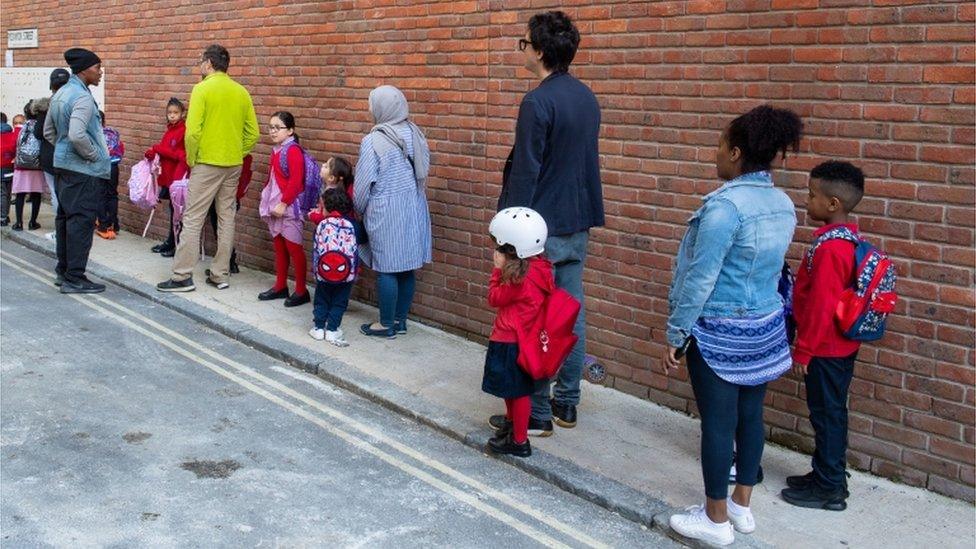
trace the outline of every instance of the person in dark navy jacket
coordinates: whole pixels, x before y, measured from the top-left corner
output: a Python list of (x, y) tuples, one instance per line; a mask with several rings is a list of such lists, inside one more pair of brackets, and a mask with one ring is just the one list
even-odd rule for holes
[[(525, 68), (541, 80), (540, 84), (523, 97), (519, 110), (514, 145), (505, 167), (498, 210), (519, 206), (528, 207), (542, 214), (550, 231), (545, 253), (554, 266), (556, 284), (567, 291), (583, 304), (582, 276), (590, 228), (605, 225), (599, 165), (598, 143), (601, 114), (594, 92), (568, 72), (580, 42), (579, 32), (569, 17), (559, 10), (534, 15), (529, 21), (527, 31), (517, 45), (525, 56)], [(559, 371), (550, 400), (550, 386), (546, 383), (533, 397), (529, 434), (535, 436), (552, 435), (552, 418), (563, 428), (575, 427), (585, 349), (585, 312), (581, 309), (574, 331), (580, 340)], [(490, 423), (502, 423), (494, 415)]]

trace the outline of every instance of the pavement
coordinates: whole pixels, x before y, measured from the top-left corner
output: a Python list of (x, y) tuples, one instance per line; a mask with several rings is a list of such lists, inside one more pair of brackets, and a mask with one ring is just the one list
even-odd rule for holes
[[(259, 302), (255, 296), (272, 285), (273, 275), (245, 268), (231, 279), (230, 289), (218, 291), (203, 284), (206, 261), (200, 263), (194, 276), (198, 291), (184, 294), (157, 293), (155, 284), (169, 277), (172, 262), (148, 251), (155, 242), (123, 231), (115, 241), (95, 240), (91, 256), (90, 273), (169, 308), (283, 362), (364, 397), (472, 447), (482, 448), (490, 434), (485, 419), (503, 408), (498, 400), (480, 391), (484, 346), (412, 321), (408, 333), (393, 340), (379, 340), (358, 335), (358, 325), (376, 319), (376, 308), (353, 301), (343, 322), (350, 346), (342, 349), (312, 339), (306, 334), (311, 324), (311, 305), (286, 310), (279, 302)], [(666, 519), (673, 510), (703, 501), (698, 453), (699, 423), (695, 418), (605, 387), (584, 383), (577, 428), (557, 430), (553, 438), (532, 440), (534, 455), (529, 459), (501, 458), (516, 467), (629, 519), (672, 536)], [(736, 534), (736, 547), (889, 547), (893, 544), (915, 547), (974, 547), (974, 505), (857, 471), (851, 471), (849, 508), (841, 513), (795, 508), (778, 498), (787, 476), (809, 471), (809, 456), (769, 443), (762, 459), (766, 480), (755, 488), (752, 505), (758, 527), (753, 535)], [(40, 219), (44, 230), (14, 233), (4, 230), (5, 238), (53, 256), (53, 243), (42, 236), (54, 225), (49, 214)]]

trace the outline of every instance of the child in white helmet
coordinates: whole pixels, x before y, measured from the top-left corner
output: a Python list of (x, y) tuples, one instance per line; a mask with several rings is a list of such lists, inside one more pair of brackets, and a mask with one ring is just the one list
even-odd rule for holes
[(545, 380), (536, 381), (516, 363), (519, 352), (517, 332), (518, 327), (532, 322), (538, 315), (547, 295), (555, 289), (552, 265), (543, 255), (547, 234), (547, 226), (540, 214), (528, 208), (516, 207), (502, 210), (491, 221), (489, 231), (496, 245), (494, 253), (494, 267), (489, 284), (488, 304), (498, 310), (488, 345), (481, 390), (505, 400), (506, 415), (499, 425), (492, 425), (498, 432), (488, 443), (488, 450), (495, 453), (526, 457), (532, 455), (527, 433), (531, 410), (531, 396)]

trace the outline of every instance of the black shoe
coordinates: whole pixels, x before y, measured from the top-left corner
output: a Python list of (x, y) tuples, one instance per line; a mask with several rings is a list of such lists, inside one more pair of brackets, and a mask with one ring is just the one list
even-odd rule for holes
[(289, 292), (286, 288), (279, 290), (274, 290), (273, 288), (257, 294), (260, 301), (268, 301), (278, 299), (284, 299), (289, 297)]
[(240, 271), (239, 266), (235, 263), (231, 263), (229, 266), (229, 272), (232, 274), (238, 274)]
[(169, 247), (164, 243), (160, 243), (160, 244), (155, 245), (150, 249), (152, 253), (160, 253)]
[(307, 291), (303, 294), (299, 294), (295, 293), (287, 297), (284, 302), (284, 307), (294, 307), (302, 305), (310, 302), (311, 300), (309, 293)]
[(576, 406), (570, 405), (564, 405), (557, 403), (554, 399), (550, 399), (550, 405), (553, 418), (556, 425), (565, 428), (572, 428), (576, 426), (577, 418)]
[(488, 421), (489, 426), (496, 431), (496, 437), (502, 437), (512, 432), (513, 423), (503, 414), (491, 416)]
[(845, 510), (847, 506), (846, 501), (847, 496), (845, 488), (841, 488), (833, 490), (826, 490), (822, 488), (815, 482), (804, 488), (787, 488), (781, 491), (781, 496), (786, 502), (799, 507), (837, 511), (841, 511)]
[(12, 225), (11, 229), (14, 231), (21, 231), (23, 230), (23, 226), (21, 222), (17, 222)]
[(401, 320), (395, 321), (394, 327), (397, 334), (407, 334), (407, 323), (405, 319)]
[(167, 248), (161, 251), (160, 254), (163, 257), (168, 257), (166, 258), (174, 257), (176, 251), (175, 247), (171, 247), (173, 248)]
[(511, 432), (503, 437), (492, 438), (488, 441), (487, 448), (490, 452), (497, 454), (503, 454), (512, 455), (518, 457), (527, 457), (531, 456), (531, 446), (528, 440), (521, 444), (515, 443), (512, 439)]
[(64, 279), (63, 275), (59, 274), (56, 274), (56, 278), (55, 279), (54, 284), (56, 287), (60, 287), (64, 283)]
[(95, 283), (88, 280), (80, 280), (76, 282), (70, 282), (65, 279), (60, 287), (60, 293), (65, 294), (87, 294), (100, 293), (105, 291), (106, 287), (104, 284)]
[(0, 227), (5, 227), (9, 225), (9, 219), (3, 218), (5, 219), (0, 219)]
[(804, 489), (814, 484), (814, 473), (811, 471), (804, 475), (787, 476), (786, 481), (789, 488), (798, 489)]
[(191, 277), (181, 281), (170, 279), (156, 285), (158, 291), (167, 292), (184, 292), (195, 291), (195, 286)]
[(30, 221), (28, 225), (28, 230), (37, 230), (41, 228), (41, 226), (38, 222), (34, 221)]
[(396, 339), (396, 332), (394, 327), (378, 329), (373, 329), (371, 324), (368, 323), (361, 325), (360, 330), (364, 335), (378, 337), (384, 337), (390, 339)]
[(528, 435), (538, 437), (548, 437), (552, 435), (553, 431), (553, 422), (549, 420), (538, 420), (530, 417), (528, 425)]

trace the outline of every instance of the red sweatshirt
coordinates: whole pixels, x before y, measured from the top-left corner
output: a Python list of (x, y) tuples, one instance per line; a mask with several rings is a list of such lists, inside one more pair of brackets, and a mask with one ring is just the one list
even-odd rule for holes
[(0, 169), (9, 170), (13, 170), (15, 161), (17, 144), (15, 131), (6, 132), (0, 133)]
[[(304, 189), (304, 158), (302, 152), (298, 146), (288, 146), (286, 162), (289, 168), (289, 177), (286, 178), (281, 169), (280, 158), (281, 149), (272, 153), (270, 161), (271, 168), (281, 193), (281, 202), (289, 206)], [(268, 181), (270, 184), (270, 172)]]
[[(802, 261), (796, 276), (793, 301), (793, 312), (797, 325), (797, 334), (793, 354), (793, 361), (807, 365), (813, 357), (837, 358), (849, 356), (858, 350), (860, 343), (844, 337), (835, 320), (836, 306), (843, 291), (852, 285), (855, 271), (854, 243), (840, 239), (833, 239), (825, 242), (818, 247), (813, 257), (813, 266), (808, 274), (806, 256)], [(822, 227), (814, 233), (814, 239), (835, 227), (846, 226), (856, 234), (859, 230), (856, 224), (835, 224)]]
[(555, 284), (552, 264), (542, 256), (537, 256), (530, 259), (529, 271), (521, 283), (504, 285), (501, 281), (502, 272), (497, 268), (493, 270), (489, 285), (488, 302), (490, 306), (498, 309), (490, 340), (505, 343), (518, 343), (517, 328), (534, 320), (538, 314), (547, 294), (555, 289)]
[(160, 158), (160, 174), (157, 179), (157, 183), (162, 187), (168, 187), (175, 181), (185, 178), (189, 170), (186, 160), (186, 154), (184, 141), (185, 129), (185, 123), (182, 119), (172, 124), (167, 124), (167, 128), (161, 140), (146, 151), (145, 157), (150, 160), (158, 154)]

